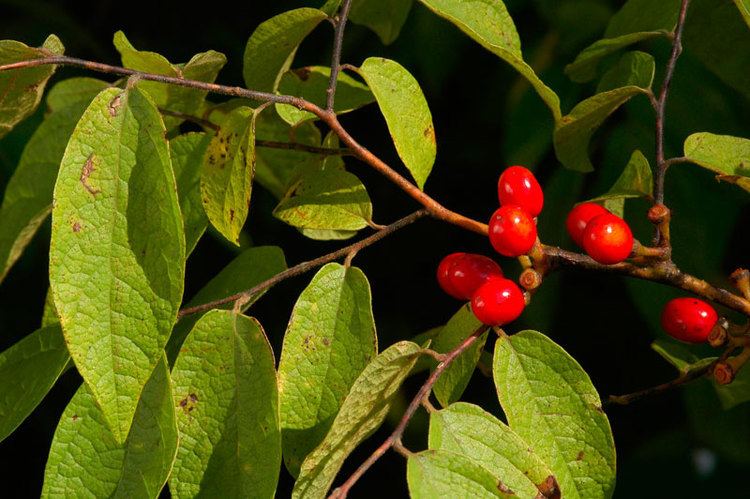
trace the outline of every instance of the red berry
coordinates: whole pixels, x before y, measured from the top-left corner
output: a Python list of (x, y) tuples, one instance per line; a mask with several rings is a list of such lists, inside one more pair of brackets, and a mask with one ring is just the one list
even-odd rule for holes
[(526, 210), (516, 205), (504, 205), (494, 212), (489, 223), (489, 235), (490, 241), (495, 250), (502, 255), (510, 257), (515, 257), (526, 254), (530, 251), (537, 238), (537, 230), (535, 222)]
[(632, 251), (634, 239), (628, 224), (621, 218), (611, 213), (605, 213), (596, 216), (589, 221), (584, 231), (582, 245), (587, 254), (596, 261), (603, 264), (613, 264), (618, 263), (626, 259)]
[(711, 305), (701, 300), (694, 298), (683, 297), (674, 299), (667, 303), (662, 313), (661, 322), (663, 329), (671, 336), (678, 340), (691, 343), (698, 343), (705, 342), (718, 319), (717, 313)]
[(582, 246), (583, 237), (584, 231), (589, 221), (596, 216), (607, 213), (609, 211), (599, 204), (590, 202), (586, 202), (577, 205), (571, 210), (566, 219), (566, 227), (570, 236), (578, 246)]
[(524, 167), (520, 166), (511, 166), (504, 171), (501, 175), (498, 182), (498, 193), (500, 205), (517, 205), (523, 208), (533, 217), (538, 216), (542, 210), (544, 199), (542, 190), (537, 180), (531, 171)]
[(524, 296), (519, 287), (512, 280), (494, 277), (489, 279), (477, 289), (472, 298), (471, 305), (472, 310), (477, 319), (486, 325), (495, 326), (503, 325), (513, 321), (520, 316), (525, 306)]
[(482, 255), (466, 253), (455, 253), (445, 257), (438, 268), (438, 280), (442, 288), (453, 297), (463, 300), (469, 300), (478, 287), (492, 276), (502, 277), (503, 273), (499, 265), (491, 259)]

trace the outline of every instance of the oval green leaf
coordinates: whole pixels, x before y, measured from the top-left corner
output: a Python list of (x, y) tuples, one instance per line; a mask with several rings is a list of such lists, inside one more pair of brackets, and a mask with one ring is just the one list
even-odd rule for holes
[(604, 201), (629, 198), (648, 197), (652, 196), (653, 188), (653, 181), (651, 168), (648, 161), (640, 150), (635, 150), (632, 154), (625, 168), (614, 184), (607, 193), (592, 199), (589, 201)]
[(719, 174), (720, 179), (736, 184), (747, 191), (750, 191), (750, 139), (702, 132), (690, 135), (684, 142), (684, 154), (688, 159), (696, 164)]
[(164, 126), (153, 102), (136, 87), (125, 91), (113, 88), (102, 91), (90, 105), (79, 122), (66, 149), (55, 188), (50, 255), (50, 282), (54, 299), (71, 356), (113, 430), (116, 440), (123, 442), (128, 433), (142, 389), (160, 358), (176, 318), (183, 291), (185, 256), (184, 233)]
[(392, 43), (398, 36), (407, 18), (412, 6), (413, 0), (352, 0), (349, 16), (350, 21), (367, 27), (377, 34), (383, 44), (388, 45)]
[(493, 375), (500, 403), (506, 415), (510, 428), (529, 444), (531, 449), (551, 468), (564, 498), (606, 498), (612, 495), (615, 479), (615, 449), (609, 421), (603, 412), (600, 399), (588, 376), (576, 361), (559, 346), (539, 332), (527, 330), (511, 336), (503, 336), (497, 340), (493, 368)]
[(655, 72), (655, 62), (653, 56), (647, 53), (638, 51), (630, 51), (623, 54), (617, 63), (608, 70), (602, 77), (597, 87), (597, 93), (603, 92), (626, 86), (635, 86), (643, 88), (651, 88)]
[(310, 453), (302, 464), (300, 473), (293, 490), (292, 497), (310, 499), (325, 498), (346, 457), (365, 439), (371, 435), (381, 424), (390, 410), (400, 386), (409, 374), (420, 355), (421, 347), (412, 342), (402, 341), (391, 346), (373, 359), (355, 381), (333, 422), (329, 431), (318, 447)]
[(285, 464), (292, 474), (296, 475), (305, 457), (323, 440), (352, 385), (378, 351), (369, 282), (363, 272), (355, 267), (347, 268), (334, 262), (321, 268), (297, 300), (285, 334), (279, 369), (279, 383), (283, 447)]
[(320, 22), (327, 18), (326, 14), (320, 10), (311, 8), (300, 8), (282, 13), (260, 24), (248, 39), (243, 58), (243, 74), (246, 87), (253, 90), (268, 92), (275, 92), (280, 77), (290, 66), (299, 45)]
[(422, 189), (432, 169), (436, 155), (436, 145), (435, 132), (430, 111), (427, 102), (417, 81), (404, 67), (394, 61), (382, 58), (367, 58), (359, 70), (371, 90), (385, 119), (398, 154), (412, 175), (420, 189)]
[(203, 133), (188, 133), (174, 138), (170, 142), (170, 150), (172, 163), (176, 181), (181, 212), (183, 217), (186, 245), (186, 254), (189, 255), (193, 250), (207, 227), (208, 219), (202, 205), (200, 186), (201, 175), (204, 157), (211, 139), (210, 135)]
[[(27, 117), (34, 111), (40, 102), (47, 82), (54, 72), (57, 66), (53, 65), (37, 66), (0, 72), (0, 138), (7, 134), (14, 126)], [(0, 40), (0, 65), (4, 65), (28, 60), (60, 55), (64, 54), (64, 48), (60, 40), (54, 35), (50, 35), (40, 48), (30, 47), (20, 42), (12, 40)]]
[(209, 221), (224, 237), (235, 244), (239, 245), (239, 235), (246, 220), (249, 208), (255, 159), (255, 119), (257, 114), (247, 107), (239, 107), (228, 114), (219, 125), (220, 129), (211, 139), (205, 153), (200, 182), (201, 200)]
[(556, 487), (553, 475), (547, 466), (534, 452), (529, 449), (529, 445), (510, 428), (495, 417), (478, 406), (460, 402), (452, 405), (445, 409), (430, 414), (429, 449), (452, 452), (461, 455), (478, 464), (491, 473), (498, 483), (502, 483), (505, 490), (511, 490), (519, 497), (537, 497), (541, 492), (544, 497), (549, 497)]
[(0, 354), (0, 442), (13, 432), (31, 413), (46, 395), (66, 368), (70, 359), (59, 324), (40, 328)]
[[(53, 191), (59, 168), (68, 140), (82, 114), (93, 98), (108, 85), (103, 81), (87, 78), (75, 78), (60, 82), (52, 88), (47, 100), (48, 106), (52, 111), (33, 134), (24, 148), (18, 165), (6, 188), (0, 208), (0, 283), (20, 256), (52, 209)], [(77, 88), (75, 94), (68, 91), (73, 88)]]
[(136, 411), (131, 430), (124, 443), (119, 443), (110, 429), (91, 392), (86, 385), (81, 386), (64, 411), (56, 429), (46, 467), (42, 494), (43, 498), (80, 496), (83, 491), (94, 497), (130, 498), (134, 497), (155, 498), (159, 496), (172, 468), (177, 448), (177, 430), (172, 402), (172, 389), (166, 360), (162, 357), (144, 389)]
[(170, 482), (170, 492), (177, 498), (202, 496), (213, 497), (274, 497), (281, 461), (281, 447), (277, 382), (273, 352), (262, 328), (255, 319), (223, 310), (215, 310), (206, 314), (198, 321), (185, 342), (173, 369), (174, 399), (180, 443)]

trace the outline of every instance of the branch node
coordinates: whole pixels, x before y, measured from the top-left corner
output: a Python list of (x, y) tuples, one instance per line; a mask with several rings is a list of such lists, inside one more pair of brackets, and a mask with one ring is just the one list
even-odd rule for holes
[(728, 338), (727, 329), (725, 326), (725, 321), (719, 320), (714, 326), (709, 334), (707, 340), (710, 345), (715, 348), (719, 348), (724, 346), (727, 342), (727, 336)]
[(405, 458), (411, 457), (414, 453), (405, 447), (402, 442), (400, 437), (394, 440), (392, 446), (393, 450), (401, 455)]
[(730, 279), (733, 285), (741, 292), (745, 299), (750, 300), (750, 270), (743, 268), (738, 268), (730, 275)]
[(538, 272), (532, 268), (526, 268), (521, 274), (519, 278), (519, 282), (523, 288), (524, 288), (528, 291), (532, 291), (538, 288), (542, 284), (543, 280), (542, 275)]

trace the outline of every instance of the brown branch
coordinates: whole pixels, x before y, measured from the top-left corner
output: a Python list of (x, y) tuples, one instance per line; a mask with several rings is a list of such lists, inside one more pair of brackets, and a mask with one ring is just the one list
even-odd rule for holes
[(718, 360), (688, 372), (671, 381), (661, 384), (639, 391), (622, 395), (611, 395), (605, 400), (603, 405), (626, 405), (652, 395), (660, 394), (695, 380), (703, 377), (711, 372), (718, 361)]
[(351, 0), (344, 0), (341, 6), (339, 14), (335, 22), (335, 29), (332, 56), (329, 83), (327, 89), (326, 111), (329, 113), (334, 113), (334, 103), (337, 84), (337, 80), (341, 67), (341, 56), (345, 26), (347, 21), (349, 12), (351, 5)]
[(364, 473), (391, 448), (407, 456), (410, 452), (403, 447), (401, 439), (406, 428), (414, 414), (423, 402), (428, 398), (435, 383), (451, 363), (466, 350), (483, 334), (487, 327), (483, 325), (476, 330), (454, 349), (446, 354), (443, 359), (427, 379), (410, 403), (398, 424), (391, 434), (357, 469), (344, 483), (330, 494), (329, 499), (345, 499), (349, 491)]
[(226, 304), (246, 299), (279, 283), (289, 278), (300, 275), (323, 265), (347, 256), (371, 245), (427, 215), (427, 210), (419, 210), (389, 225), (368, 237), (333, 252), (309, 261), (298, 264), (285, 270), (247, 290), (216, 300), (195, 306), (184, 308), (178, 312), (178, 320), (185, 316), (208, 311)]
[[(671, 53), (667, 64), (665, 73), (658, 99), (653, 103), (656, 115), (655, 124), (656, 158), (655, 184), (654, 191), (654, 204), (664, 204), (664, 187), (667, 168), (671, 163), (665, 161), (664, 150), (664, 135), (665, 113), (666, 104), (672, 79), (678, 58), (682, 52), (682, 36), (689, 0), (682, 0), (678, 19), (674, 33)], [(655, 238), (655, 245), (669, 246), (669, 239), (657, 227)]]
[(328, 156), (349, 156), (354, 154), (349, 148), (330, 148), (313, 146), (299, 143), (264, 140), (255, 139), (255, 145), (258, 147), (273, 148), (278, 149), (293, 150)]
[(204, 128), (212, 130), (216, 132), (220, 129), (219, 125), (214, 123), (209, 120), (203, 118), (178, 111), (174, 111), (159, 107), (158, 110), (162, 115), (169, 116), (177, 118), (194, 123)]

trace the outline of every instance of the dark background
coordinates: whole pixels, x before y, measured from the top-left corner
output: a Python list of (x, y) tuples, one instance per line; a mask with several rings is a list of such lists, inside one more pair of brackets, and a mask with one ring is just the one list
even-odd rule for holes
[[(415, 4), (399, 38), (387, 48), (365, 27), (348, 25), (342, 61), (357, 65), (373, 54), (398, 60), (417, 77), (431, 106), (438, 142), (438, 158), (425, 190), (446, 206), (483, 221), (497, 208), (496, 182), (499, 172), (509, 164), (521, 163), (533, 168), (545, 189), (546, 205), (538, 223), (543, 242), (573, 247), (564, 230), (564, 216), (575, 202), (605, 192), (637, 147), (653, 162), (653, 114), (645, 98), (637, 97), (616, 113), (595, 136), (591, 152), (598, 171), (587, 176), (562, 169), (551, 150), (551, 116), (534, 92), (504, 63), (423, 7)], [(750, 461), (750, 403), (724, 413), (708, 382), (627, 406), (608, 408), (618, 450), (617, 497), (738, 497), (746, 494), (746, 475)], [(217, 81), (242, 86), (241, 63), (246, 39), (260, 22), (284, 10), (323, 3), (310, 1), (248, 1), (239, 6), (219, 2), (192, 8), (181, 2), (149, 2), (0, 0), (0, 36), (39, 46), (49, 32), (61, 36), (68, 55), (120, 64), (110, 39), (121, 28), (138, 49), (158, 51), (174, 62), (185, 62), (195, 53), (214, 48), (230, 58)], [(659, 335), (658, 318), (661, 306), (678, 292), (660, 285), (570, 270), (551, 275), (522, 317), (508, 331), (537, 328), (565, 347), (585, 368), (602, 396), (634, 391), (675, 377), (675, 371), (648, 346)], [(381, 349), (446, 321), (461, 306), (438, 289), (433, 274), (441, 257), (456, 250), (493, 254), (486, 239), (433, 220), (424, 220), (361, 252), (354, 261), (370, 278)], [(717, 183), (711, 174), (691, 165), (674, 166), (667, 180), (667, 200), (674, 213), (674, 257), (681, 267), (727, 287), (726, 275), (737, 266), (750, 264), (748, 194), (733, 186)], [(515, 0), (506, 2), (520, 33), (526, 59), (561, 97), (564, 112), (594, 92), (594, 86), (571, 83), (561, 70), (581, 49), (601, 36), (608, 18), (623, 2), (603, 0)], [(688, 50), (679, 61), (667, 114), (667, 155), (678, 155), (683, 138), (697, 130), (748, 136), (748, 102), (702, 67)], [(81, 380), (75, 373), (67, 373), (22, 427), (0, 444), (1, 497), (35, 497), (41, 492), (44, 465), (57, 420)], [(0, 351), (38, 327), (48, 282), (47, 259), (50, 224), (46, 225), (0, 287)], [(325, 253), (343, 244), (310, 241), (270, 216), (276, 200), (260, 186), (256, 186), (246, 230), (246, 244), (282, 246), (290, 265)], [(285, 326), (297, 295), (309, 281), (310, 275), (285, 282), (272, 290), (249, 311), (263, 322), (278, 355)], [(386, 224), (418, 208), (412, 200), (366, 166), (350, 158), (348, 168), (365, 182), (373, 201), (375, 222)], [(237, 251), (209, 231), (188, 261), (186, 299), (230, 261)], [(372, 105), (342, 120), (358, 140), (404, 173), (376, 107)], [(404, 460), (394, 453), (381, 460), (356, 486), (352, 496), (406, 496)], [(7, 183), (26, 141), (42, 118), (42, 109), (0, 142), (0, 190)], [(332, 29), (324, 22), (302, 45), (294, 65), (329, 64)], [(477, 374), (464, 398), (500, 413), (491, 381)], [(643, 201), (627, 202), (626, 217), (642, 241), (651, 238)], [(340, 476), (346, 476), (390, 431), (391, 420), (348, 460)], [(413, 449), (423, 448), (427, 420), (422, 414), (411, 425), (405, 441)], [(670, 46), (662, 39), (639, 47), (656, 55), (658, 82)], [(292, 480), (283, 468), (278, 497), (288, 496)], [(83, 73), (64, 67), (55, 74), (54, 81)], [(421, 377), (407, 382), (404, 404), (421, 382)], [(517, 262), (509, 259), (499, 261), (507, 273), (517, 274)]]

